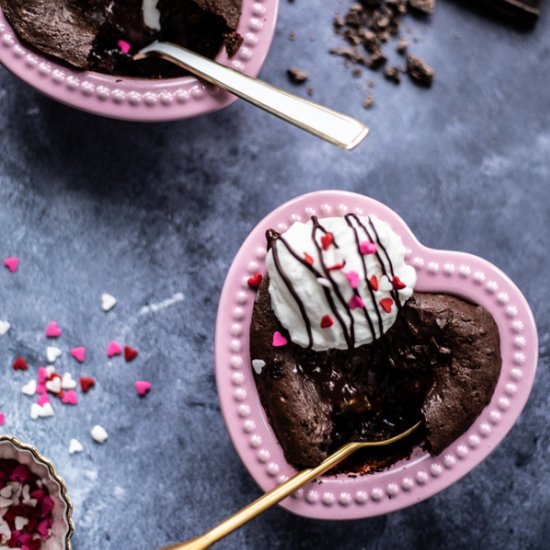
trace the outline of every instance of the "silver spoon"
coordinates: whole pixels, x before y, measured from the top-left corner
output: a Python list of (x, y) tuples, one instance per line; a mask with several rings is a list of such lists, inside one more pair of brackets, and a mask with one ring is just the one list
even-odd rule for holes
[(351, 150), (365, 139), (369, 131), (368, 127), (353, 118), (289, 93), (272, 85), (239, 72), (184, 48), (167, 42), (154, 42), (137, 53), (133, 59), (138, 60), (153, 56), (157, 56), (176, 64), (199, 77), (211, 83), (316, 136), (347, 150)]

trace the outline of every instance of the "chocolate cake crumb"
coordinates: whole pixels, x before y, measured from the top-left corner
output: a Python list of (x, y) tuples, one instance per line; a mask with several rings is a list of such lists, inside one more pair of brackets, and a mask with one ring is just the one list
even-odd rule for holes
[(307, 93), (309, 97), (310, 95), (310, 97), (314, 95), (314, 88), (310, 86), (310, 87), (307, 88)]
[(428, 14), (432, 14), (435, 9), (436, 0), (409, 0), (410, 5), (415, 9), (423, 13)]
[(354, 70), (353, 68), (352, 75), (356, 78), (360, 78), (362, 75), (362, 71), (360, 69), (356, 68)]
[(373, 107), (375, 103), (374, 98), (372, 94), (369, 94), (363, 101), (363, 106), (365, 109), (369, 109)]
[(384, 75), (386, 79), (396, 84), (399, 84), (401, 80), (401, 75), (400, 77), (401, 70), (396, 66), (390, 66), (392, 67), (387, 67), (384, 71)]
[(287, 74), (291, 82), (295, 84), (302, 84), (308, 81), (309, 77), (307, 73), (295, 67), (289, 67), (287, 70)]
[(403, 38), (399, 40), (399, 41), (396, 48), (397, 53), (403, 55), (407, 53), (408, 46), (408, 42), (406, 38)]
[(291, 41), (295, 41), (296, 39), (296, 33), (294, 32), (290, 32), (289, 35), (289, 40)]
[(229, 57), (233, 57), (238, 50), (241, 46), (243, 42), (243, 37), (238, 32), (234, 31), (229, 33), (224, 34), (224, 41), (226, 50)]
[(412, 80), (417, 83), (424, 86), (429, 87), (432, 85), (434, 74), (434, 70), (419, 58), (413, 55), (407, 55), (407, 72)]

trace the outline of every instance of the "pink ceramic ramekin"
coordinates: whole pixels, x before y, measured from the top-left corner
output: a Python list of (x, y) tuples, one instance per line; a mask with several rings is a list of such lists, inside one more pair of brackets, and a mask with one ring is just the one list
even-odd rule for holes
[(312, 483), (281, 503), (288, 510), (311, 518), (336, 519), (362, 518), (388, 513), (422, 501), (456, 482), (489, 455), (510, 430), (526, 403), (535, 377), (538, 350), (536, 326), (527, 302), (513, 282), (497, 268), (485, 260), (466, 253), (431, 249), (420, 244), (402, 219), (388, 207), (365, 196), (341, 191), (324, 191), (301, 196), (279, 207), (259, 223), (243, 244), (230, 269), (222, 293), (216, 326), (216, 371), (218, 391), (225, 420), (233, 442), (243, 462), (260, 487), (266, 492), (296, 472), (286, 461), (261, 405), (252, 374), (249, 353), (249, 330), (255, 294), (247, 285), (247, 279), (255, 272), (265, 272), (264, 262), (266, 254), (265, 230), (272, 228), (282, 232), (294, 221), (307, 219), (314, 214), (321, 216), (341, 216), (348, 212), (375, 216), (389, 224), (401, 237), (408, 250), (408, 262), (416, 268), (418, 276), (417, 290), (455, 294), (483, 306), (493, 315), (498, 327), (501, 341), (502, 369), (492, 400), (471, 427), (439, 456), (433, 456), (418, 448), (408, 460), (401, 461), (385, 471), (353, 478), (344, 474), (324, 477), (321, 483)]
[[(188, 118), (218, 110), (234, 102), (236, 97), (191, 77), (160, 80), (150, 80), (106, 75), (98, 73), (73, 70), (21, 43), (0, 10), (0, 62), (15, 75), (41, 92), (67, 105), (96, 114), (114, 118), (135, 121), (164, 121)], [(229, 59), (224, 49), (216, 58), (220, 62), (252, 76), (257, 76), (267, 55), (274, 33), (279, 0), (243, 0), (242, 13), (238, 30), (244, 38), (243, 44), (234, 57)]]

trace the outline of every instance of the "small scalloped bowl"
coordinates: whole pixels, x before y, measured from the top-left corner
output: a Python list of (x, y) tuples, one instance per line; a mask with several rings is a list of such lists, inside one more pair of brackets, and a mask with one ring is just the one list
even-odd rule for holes
[[(222, 109), (235, 101), (236, 97), (213, 86), (208, 85), (192, 76), (173, 79), (151, 80), (107, 75), (88, 71), (79, 71), (63, 65), (20, 42), (0, 9), (0, 63), (21, 79), (46, 95), (67, 105), (92, 113), (118, 119), (136, 121), (165, 121), (189, 118)], [(219, 53), (216, 60), (250, 76), (257, 76), (267, 55), (273, 38), (277, 16), (279, 0), (243, 0), (242, 13), (238, 29), (244, 39), (243, 44), (233, 58), (229, 59), (224, 49)]]
[(37, 449), (20, 441), (14, 437), (6, 435), (0, 435), (0, 459), (12, 459), (26, 465), (31, 472), (43, 480), (54, 503), (54, 507), (52, 511), (53, 521), (51, 536), (46, 540), (43, 546), (43, 550), (71, 550), (71, 540), (74, 530), (72, 519), (72, 505), (64, 482), (57, 473), (52, 463), (41, 455)]
[(230, 269), (221, 295), (216, 328), (216, 378), (221, 407), (233, 444), (249, 472), (265, 492), (294, 474), (296, 470), (287, 463), (262, 407), (252, 374), (249, 353), (249, 331), (255, 294), (247, 285), (247, 279), (257, 271), (264, 273), (266, 251), (265, 232), (269, 227), (283, 232), (293, 221), (309, 219), (310, 215), (341, 216), (348, 212), (375, 216), (386, 222), (401, 236), (406, 247), (408, 260), (417, 270), (418, 279), (416, 287), (418, 291), (446, 292), (465, 298), (486, 308), (496, 320), (501, 340), (502, 370), (491, 401), (467, 431), (437, 457), (417, 447), (410, 457), (381, 472), (354, 477), (343, 474), (328, 476), (301, 489), (280, 504), (288, 510), (307, 517), (323, 519), (349, 519), (370, 517), (395, 511), (426, 499), (456, 482), (489, 455), (511, 429), (527, 401), (536, 372), (538, 349), (536, 326), (527, 302), (513, 282), (497, 268), (481, 258), (465, 253), (431, 249), (421, 245), (401, 218), (385, 205), (362, 195), (339, 191), (321, 191), (301, 196), (279, 207), (260, 222), (242, 245)]

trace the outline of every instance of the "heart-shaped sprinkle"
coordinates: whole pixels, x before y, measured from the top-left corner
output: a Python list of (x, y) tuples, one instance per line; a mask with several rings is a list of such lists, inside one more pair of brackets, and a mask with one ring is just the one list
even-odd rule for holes
[(329, 232), (321, 236), (321, 241), (322, 249), (326, 251), (330, 247), (334, 240), (334, 237), (332, 233)]
[(33, 403), (31, 406), (30, 415), (33, 420), (40, 418), (44, 418), (54, 416), (54, 412), (51, 403), (47, 402), (41, 406), (37, 403)]
[(48, 346), (46, 349), (46, 354), (47, 362), (49, 363), (53, 363), (62, 355), (62, 351), (58, 348), (53, 346)]
[(346, 264), (345, 261), (341, 261), (343, 262), (340, 262), (328, 267), (327, 268), (328, 271), (333, 271), (340, 270), (344, 268)]
[(392, 298), (385, 298), (381, 300), (380, 299), (380, 304), (386, 313), (390, 313), (394, 302)]
[(262, 275), (258, 272), (253, 275), (247, 280), (247, 283), (249, 287), (255, 290), (258, 289), (263, 279)]
[(0, 320), (0, 336), (4, 336), (10, 329), (11, 328), (11, 324), (6, 320)]
[(130, 362), (134, 360), (138, 355), (138, 351), (135, 349), (131, 347), (126, 345), (125, 347), (124, 345), (124, 357), (126, 361), (126, 362)]
[(151, 387), (151, 383), (147, 381), (141, 381), (141, 380), (135, 382), (135, 387), (137, 392), (140, 397), (143, 397), (150, 391)]
[(103, 443), (108, 439), (108, 434), (106, 430), (101, 426), (99, 425), (95, 425), (91, 430), (90, 434), (91, 434), (92, 439), (98, 443), (102, 444)]
[(5, 424), (5, 414), (2, 412), (0, 412), (0, 426), (4, 426)]
[(49, 377), (47, 369), (44, 367), (39, 367), (38, 370), (38, 384), (45, 384), (46, 381)]
[(50, 400), (47, 394), (48, 393), (42, 393), (39, 397), (36, 402), (38, 405), (42, 406), (45, 404), (50, 402)]
[(51, 393), (55, 394), (59, 394), (60, 393), (62, 388), (61, 386), (62, 382), (61, 378), (57, 377), (56, 377), (52, 379), (48, 381), (47, 381), (45, 385), (47, 390)]
[(122, 53), (126, 55), (130, 52), (131, 48), (131, 44), (128, 42), (124, 40), (118, 40), (117, 45)]
[(363, 255), (375, 254), (377, 251), (377, 247), (375, 243), (369, 241), (365, 241), (361, 243), (360, 244), (360, 250)]
[(272, 342), (273, 347), (280, 347), (285, 346), (288, 342), (287, 338), (284, 337), (279, 331), (275, 331), (273, 335)]
[(18, 371), (25, 371), (29, 369), (28, 365), (24, 359), (20, 356), (18, 356), (14, 361), (12, 366), (13, 370)]
[(62, 331), (61, 329), (58, 325), (56, 321), (52, 321), (47, 325), (45, 335), (46, 333), (46, 337), (51, 338), (57, 338), (62, 335)]
[(0, 496), (7, 499), (11, 498), (13, 493), (14, 488), (13, 485), (7, 485), (1, 489), (0, 492)]
[(28, 396), (32, 396), (36, 394), (37, 384), (38, 383), (34, 380), (30, 380), (29, 382), (22, 386), (21, 390), (23, 394)]
[(21, 516), (16, 516), (14, 520), (15, 530), (20, 531), (29, 523), (29, 519)]
[(17, 257), (9, 257), (5, 259), (3, 263), (6, 268), (11, 272), (14, 273), (17, 271), (19, 264), (19, 258)]
[(392, 280), (393, 288), (397, 290), (400, 290), (406, 288), (407, 285), (401, 281), (397, 275), (394, 275)]
[(359, 276), (357, 272), (354, 271), (350, 271), (346, 273), (346, 275), (347, 279), (351, 287), (351, 288), (355, 289), (358, 287), (359, 283)]
[(77, 383), (72, 377), (70, 373), (67, 372), (63, 374), (61, 385), (63, 389), (68, 390), (75, 389), (77, 385)]
[(369, 280), (372, 290), (377, 291), (379, 287), (377, 278), (374, 274)]
[(107, 351), (107, 356), (110, 358), (117, 355), (121, 355), (123, 350), (121, 346), (115, 341), (111, 341), (108, 346)]
[(94, 386), (95, 386), (95, 382), (94, 378), (81, 376), (80, 379), (80, 385), (83, 393), (88, 393), (89, 390)]
[(70, 355), (76, 359), (79, 363), (83, 363), (85, 361), (86, 355), (86, 350), (84, 347), (80, 346), (81, 347), (76, 347), (71, 349), (70, 351)]
[(103, 310), (103, 311), (107, 312), (114, 308), (117, 303), (117, 299), (113, 296), (109, 294), (105, 293), (104, 292), (101, 296), (101, 306)]
[(332, 284), (331, 283), (328, 279), (320, 277), (316, 279), (319, 285), (327, 288), (331, 288)]
[(308, 265), (313, 265), (314, 263), (314, 259), (311, 255), (306, 252), (304, 252), (304, 256), (306, 263), (310, 264)]
[(72, 389), (71, 389), (67, 391), (66, 391), (62, 399), (62, 403), (65, 404), (73, 405), (77, 405), (78, 401), (78, 396), (76, 392)]
[(351, 310), (362, 308), (364, 307), (364, 303), (362, 299), (359, 295), (353, 295), (349, 302), (349, 306)]
[(321, 328), (325, 329), (331, 327), (334, 323), (334, 322), (330, 315), (324, 315), (321, 320), (320, 324)]
[(84, 447), (80, 441), (74, 438), (70, 440), (68, 450), (71, 455), (76, 453), (80, 453), (84, 451)]
[(256, 359), (252, 360), (252, 366), (255, 372), (259, 375), (263, 372), (262, 371), (266, 364), (266, 362), (260, 359)]

